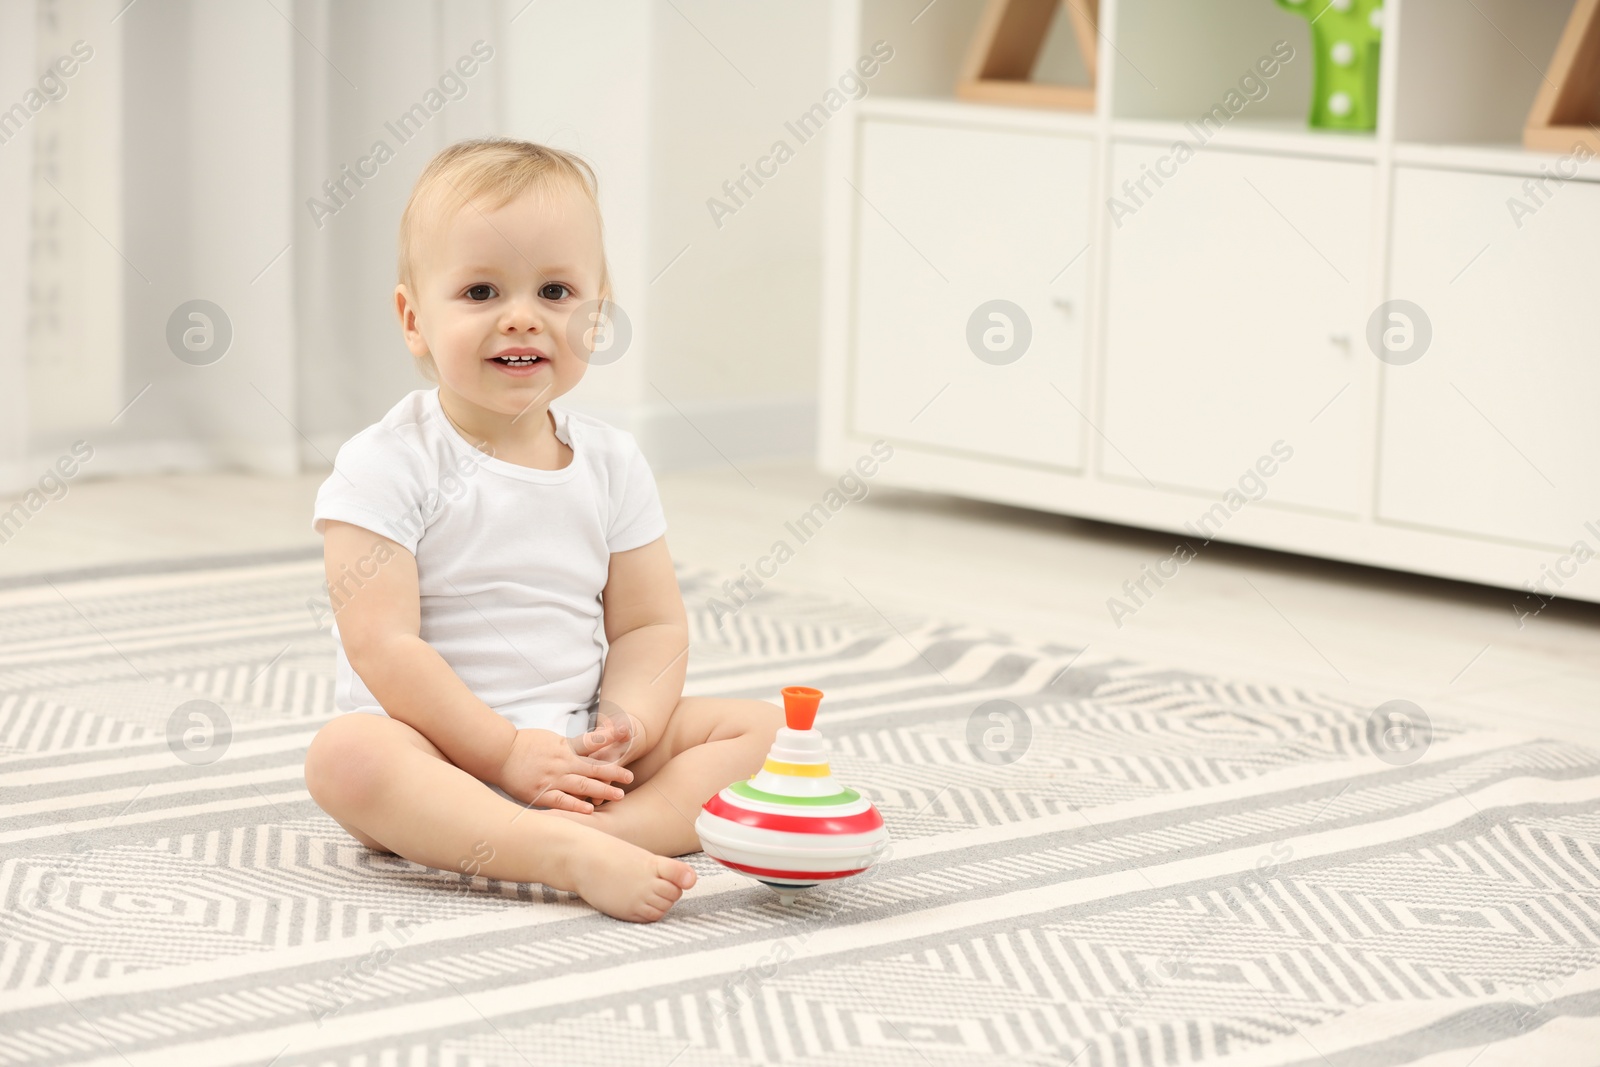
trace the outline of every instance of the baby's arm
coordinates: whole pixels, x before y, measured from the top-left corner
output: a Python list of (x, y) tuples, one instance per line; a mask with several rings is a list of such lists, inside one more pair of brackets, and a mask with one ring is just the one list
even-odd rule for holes
[(643, 734), (643, 743), (631, 746), (623, 762), (630, 762), (652, 749), (681, 697), (685, 681), (689, 640), (686, 611), (664, 535), (643, 546), (611, 554), (607, 582), (602, 594), (604, 629), (609, 646), (599, 697), (633, 716)]
[[(339, 635), (350, 665), (388, 714), (419, 731), (459, 767), (483, 781), (494, 781), (509, 755), (517, 731), (514, 725), (475, 696), (437, 651), (420, 638), (420, 599), (415, 557), (401, 545), (370, 530), (343, 521), (328, 520), (324, 534), (325, 568), (330, 591), (349, 590), (337, 611)], [(375, 576), (364, 577), (377, 559)], [(359, 589), (352, 588), (359, 573)]]

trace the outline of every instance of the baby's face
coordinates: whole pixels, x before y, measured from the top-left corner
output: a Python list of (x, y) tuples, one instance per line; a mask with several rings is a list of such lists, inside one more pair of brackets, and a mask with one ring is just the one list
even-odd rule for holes
[[(453, 217), (434, 221), (415, 267), (416, 293), (397, 287), (397, 302), (408, 347), (418, 357), (431, 353), (442, 390), (487, 411), (516, 416), (537, 403), (541, 408), (579, 383), (587, 366), (586, 313), (596, 308), (602, 258), (600, 230), (591, 205), (580, 191), (563, 188), (524, 194), (492, 212), (465, 204)], [(512, 349), (533, 349), (540, 358), (531, 368), (507, 367), (493, 357)]]

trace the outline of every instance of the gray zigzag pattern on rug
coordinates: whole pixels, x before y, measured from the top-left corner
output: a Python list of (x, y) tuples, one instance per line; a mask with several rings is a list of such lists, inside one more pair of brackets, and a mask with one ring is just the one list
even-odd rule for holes
[[(689, 692), (774, 698), (780, 684), (818, 685), (837, 773), (881, 808), (895, 844), (872, 872), (783, 908), (769, 891), (694, 855), (703, 883), (659, 925), (615, 924), (564, 892), (434, 870), (359, 847), (303, 794), (303, 747), (331, 712), (332, 645), (303, 605), (321, 581), (317, 562), (282, 562), (144, 579), (141, 593), (100, 578), (62, 587), (74, 603), (11, 614), (0, 678), (0, 1064), (120, 1062), (125, 1054), (176, 1063), (420, 1063), (579, 1062), (601, 1047), (614, 1063), (1185, 1063), (1253, 1055), (1252, 1063), (1301, 1062), (1317, 1043), (1396, 1054), (1463, 1047), (1468, 1038), (1554, 1042), (1538, 1058), (1561, 1059), (1556, 1018), (1583, 1016), (1600, 990), (1600, 754), (1557, 742), (1488, 734), (1436, 716), (1433, 750), (1406, 767), (1377, 760), (1364, 727), (1370, 709), (1311, 691), (1157, 668), (1063, 644), (1031, 647), (989, 630), (767, 587), (720, 627), (702, 603), (720, 577), (680, 568), (692, 625)], [(228, 759), (189, 767), (167, 751), (164, 720), (177, 701), (216, 700), (235, 723)], [(1022, 708), (1033, 731), (1025, 757), (1007, 765), (976, 758), (967, 724), (991, 700)], [(1370, 1013), (1401, 1003), (1414, 1021), (1382, 1033)], [(1508, 1003), (1537, 1006), (1508, 1023)]]

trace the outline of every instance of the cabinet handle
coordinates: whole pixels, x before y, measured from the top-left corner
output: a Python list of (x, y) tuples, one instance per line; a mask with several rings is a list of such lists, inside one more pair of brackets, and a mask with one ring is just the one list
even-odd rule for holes
[(1053, 303), (1057, 308), (1070, 315), (1073, 311), (1073, 302), (1066, 298), (1058, 297), (1053, 299)]
[(1333, 344), (1344, 348), (1347, 354), (1349, 353), (1350, 341), (1350, 335), (1346, 332), (1330, 332), (1328, 339)]

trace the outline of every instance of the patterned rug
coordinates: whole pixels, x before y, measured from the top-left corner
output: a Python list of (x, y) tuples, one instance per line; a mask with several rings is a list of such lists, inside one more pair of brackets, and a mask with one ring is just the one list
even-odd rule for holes
[(682, 571), (694, 632), (688, 692), (774, 699), (783, 684), (818, 686), (836, 774), (881, 809), (894, 846), (870, 872), (782, 907), (773, 891), (694, 855), (700, 883), (657, 925), (614, 922), (565, 892), (438, 871), (361, 848), (303, 790), (302, 754), (331, 709), (333, 662), (317, 557), (300, 554), (8, 581), (0, 590), (0, 1064), (208, 1065), (785, 1064), (1457, 1064), (1600, 1062), (1600, 754), (1555, 741), (1469, 729), (1435, 714), (1428, 728), (1321, 694), (1132, 663), (1073, 643), (1027, 645), (986, 629), (765, 589), (718, 629), (705, 605), (722, 576)]

